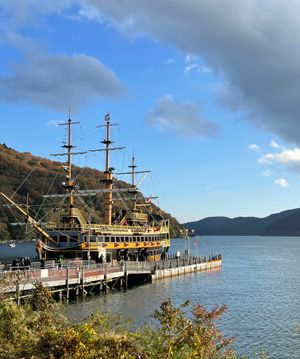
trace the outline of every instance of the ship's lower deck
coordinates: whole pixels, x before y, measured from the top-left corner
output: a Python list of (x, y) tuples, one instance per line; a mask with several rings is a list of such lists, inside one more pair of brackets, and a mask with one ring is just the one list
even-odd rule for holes
[(42, 260), (65, 258), (71, 259), (75, 258), (96, 260), (97, 263), (125, 260), (133, 261), (138, 260), (143, 261), (164, 259), (169, 248), (170, 244), (169, 232), (166, 229), (162, 230), (159, 228), (152, 229), (143, 233), (134, 233), (129, 231), (104, 233), (98, 233), (94, 231), (83, 232), (79, 230), (69, 229), (71, 230), (62, 230), (54, 229), (46, 232), (52, 239), (51, 241), (43, 239), (38, 240), (36, 247), (39, 258)]

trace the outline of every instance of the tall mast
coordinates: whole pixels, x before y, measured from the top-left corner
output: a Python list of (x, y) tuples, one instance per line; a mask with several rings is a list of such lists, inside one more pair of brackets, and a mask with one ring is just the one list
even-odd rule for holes
[(70, 195), (70, 204), (69, 202), (70, 209), (74, 207), (74, 194), (75, 184), (73, 180), (72, 179), (72, 153), (71, 151), (75, 146), (72, 145), (72, 125), (76, 123), (72, 122), (70, 118), (69, 119), (67, 124), (68, 128), (68, 143), (67, 145), (63, 145), (62, 147), (67, 149), (68, 153), (68, 158), (67, 169), (68, 173), (66, 177), (66, 182), (64, 186), (69, 191)]
[(110, 130), (112, 126), (116, 126), (118, 124), (111, 124), (110, 119), (110, 115), (108, 112), (105, 117), (106, 124), (97, 126), (98, 127), (106, 127), (106, 137), (101, 143), (105, 144), (105, 149), (99, 149), (89, 150), (92, 152), (105, 151), (105, 172), (104, 170), (105, 179), (101, 181), (105, 184), (106, 191), (105, 196), (105, 224), (111, 225), (112, 219), (112, 208), (113, 200), (112, 202), (113, 182), (113, 172), (114, 168), (110, 166), (110, 151), (123, 149), (125, 147), (116, 147), (112, 148), (111, 145), (113, 142), (110, 138)]
[[(127, 167), (131, 168), (131, 175), (132, 179), (131, 182), (132, 188), (135, 188), (135, 169), (137, 166), (135, 164), (135, 159), (133, 155), (132, 160), (132, 164)], [(137, 192), (134, 192), (133, 205), (133, 210), (136, 210), (137, 200)]]
[(64, 168), (67, 173), (66, 178), (66, 182), (63, 183), (63, 187), (66, 188), (67, 192), (70, 194), (69, 199), (69, 212), (70, 216), (72, 213), (72, 209), (74, 206), (74, 192), (76, 188), (76, 186), (75, 182), (72, 177), (72, 156), (75, 155), (81, 154), (85, 154), (87, 152), (72, 152), (72, 149), (76, 147), (72, 143), (72, 126), (76, 124), (79, 124), (81, 122), (72, 122), (71, 118), (70, 117), (66, 123), (59, 123), (60, 126), (67, 126), (68, 128), (68, 139), (67, 144), (65, 144), (61, 147), (67, 149), (67, 153), (53, 154), (51, 155), (54, 156), (67, 156), (67, 164)]
[(144, 176), (152, 171), (147, 170), (145, 171), (136, 171), (137, 166), (138, 167), (135, 163), (135, 158), (136, 157), (132, 156), (132, 160), (131, 165), (127, 166), (132, 170), (129, 172), (121, 172), (116, 174), (121, 175), (131, 175), (131, 185), (133, 189), (131, 192), (133, 195), (133, 210), (136, 210), (137, 208), (137, 197), (139, 184), (137, 185), (136, 186), (135, 180), (135, 176), (138, 174), (143, 174)]
[(105, 158), (106, 156), (105, 165), (105, 182), (104, 180), (105, 186), (108, 191), (105, 195), (105, 224), (110, 225), (111, 225), (112, 213), (112, 199), (113, 177), (113, 173), (112, 175), (113, 168), (109, 168), (110, 150), (110, 146), (112, 142), (110, 139), (110, 116), (108, 113), (105, 117), (106, 125), (106, 139), (100, 142), (104, 144), (105, 144), (106, 148), (105, 149)]

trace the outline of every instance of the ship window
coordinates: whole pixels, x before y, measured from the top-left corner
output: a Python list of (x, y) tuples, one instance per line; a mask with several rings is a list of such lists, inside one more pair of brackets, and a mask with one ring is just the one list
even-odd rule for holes
[(111, 242), (115, 242), (115, 237), (111, 237)]
[(105, 237), (105, 242), (109, 242), (110, 237), (109, 239), (109, 237)]
[(120, 241), (120, 237), (116, 237), (116, 242), (119, 242)]
[(124, 242), (124, 237), (121, 237), (121, 242)]

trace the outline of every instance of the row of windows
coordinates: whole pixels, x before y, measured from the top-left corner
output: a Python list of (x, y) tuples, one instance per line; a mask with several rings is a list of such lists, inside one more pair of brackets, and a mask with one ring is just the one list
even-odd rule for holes
[[(90, 241), (93, 242), (110, 242), (114, 243), (137, 242), (150, 242), (162, 240), (167, 239), (169, 239), (169, 234), (167, 233), (165, 234), (153, 236), (90, 236)], [(79, 237), (71, 237), (61, 236), (56, 238), (58, 239), (59, 238), (60, 242), (75, 241), (79, 240)], [(85, 235), (83, 237), (84, 241), (88, 241), (88, 237), (89, 236)]]
[[(116, 243), (135, 242), (150, 242), (162, 240), (163, 239), (159, 236), (134, 236), (136, 237), (130, 236), (103, 236), (91, 236), (90, 241), (93, 242), (105, 242)], [(87, 241), (87, 236), (84, 236), (84, 240)]]

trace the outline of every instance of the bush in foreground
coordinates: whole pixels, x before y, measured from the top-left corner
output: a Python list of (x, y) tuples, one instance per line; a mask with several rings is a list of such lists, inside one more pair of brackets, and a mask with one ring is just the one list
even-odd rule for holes
[(192, 309), (190, 314), (186, 313), (189, 303), (185, 303), (178, 308), (174, 306), (170, 300), (163, 303), (154, 315), (160, 325), (157, 329), (147, 327), (136, 332), (126, 329), (125, 322), (116, 316), (99, 314), (94, 314), (83, 323), (75, 324), (62, 315), (58, 305), (52, 302), (49, 292), (43, 286), (38, 286), (29, 304), (19, 307), (14, 303), (10, 303), (4, 300), (0, 301), (0, 358), (11, 359), (22, 358), (27, 359), (49, 359), (53, 358), (72, 359), (120, 358), (125, 359), (156, 359), (197, 358), (202, 359), (237, 358), (230, 346), (233, 339), (224, 337), (216, 325), (217, 321), (225, 310), (225, 305), (208, 311), (200, 305), (195, 305)]

